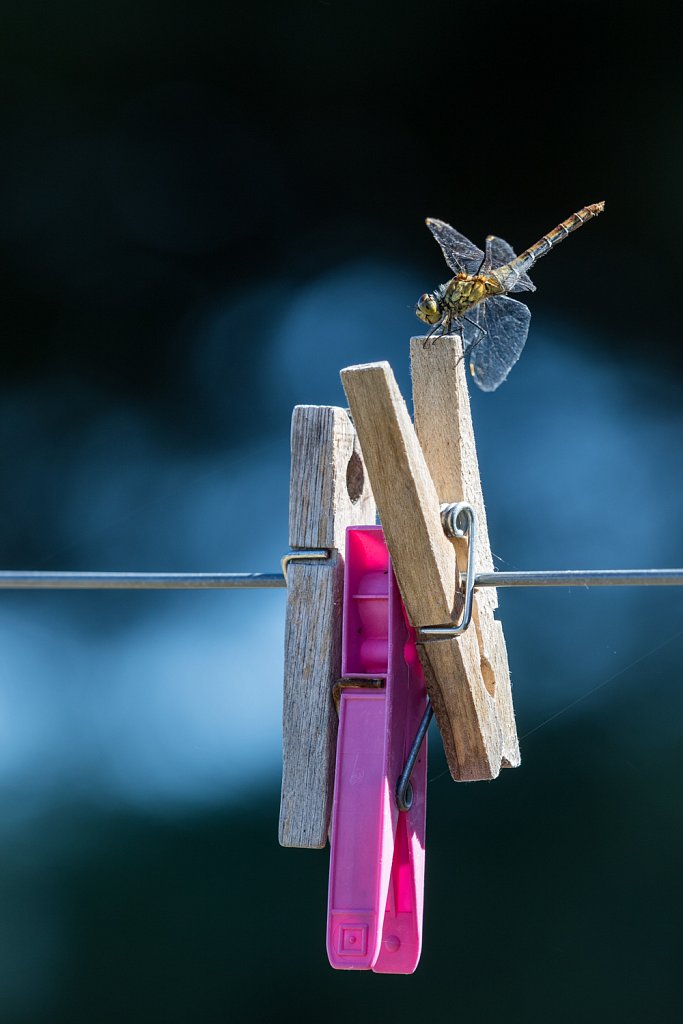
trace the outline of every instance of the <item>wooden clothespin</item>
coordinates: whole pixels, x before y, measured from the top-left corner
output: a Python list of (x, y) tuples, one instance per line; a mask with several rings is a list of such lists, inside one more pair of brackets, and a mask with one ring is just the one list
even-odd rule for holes
[[(333, 407), (297, 406), (292, 415), (289, 529), (289, 542), (296, 559), (284, 558), (288, 589), (285, 640), (283, 727), (283, 771), (279, 829), (280, 844), (290, 847), (321, 848), (326, 844), (330, 823), (338, 720), (333, 701), (333, 689), (341, 674), (341, 614), (343, 591), (343, 558), (346, 526), (374, 524), (376, 511), (353, 424), (345, 410)], [(312, 560), (310, 552), (318, 552), (318, 560)]]
[(502, 766), (517, 766), (520, 761), (511, 696), (509, 672), (502, 628), (494, 617), (497, 601), (494, 591), (474, 594), (473, 626), (456, 638), (422, 641), (419, 628), (457, 623), (462, 610), (460, 576), (470, 552), (464, 542), (450, 541), (443, 532), (439, 507), (446, 502), (467, 501), (476, 512), (478, 547), (476, 570), (490, 571), (492, 566), (460, 338), (447, 336), (425, 347), (423, 338), (411, 339), (415, 418), (415, 429), (388, 363), (379, 363), (348, 367), (341, 374), (398, 584), (412, 625), (418, 629), (418, 648), (451, 774), (457, 780), (495, 779)]

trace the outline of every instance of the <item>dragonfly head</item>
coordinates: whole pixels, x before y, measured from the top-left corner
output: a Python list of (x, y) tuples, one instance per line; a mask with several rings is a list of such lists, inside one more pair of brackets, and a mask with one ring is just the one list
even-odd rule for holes
[(425, 323), (432, 325), (438, 324), (442, 317), (442, 313), (440, 304), (432, 293), (425, 293), (420, 298), (416, 307), (416, 316)]

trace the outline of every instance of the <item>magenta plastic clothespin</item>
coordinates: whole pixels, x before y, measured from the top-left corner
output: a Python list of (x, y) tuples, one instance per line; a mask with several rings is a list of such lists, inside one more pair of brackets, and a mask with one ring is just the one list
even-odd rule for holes
[(327, 953), (332, 967), (339, 969), (372, 970), (379, 973), (413, 973), (420, 959), (422, 933), (426, 811), (426, 741), (419, 755), (411, 777), (413, 800), (408, 812), (397, 811), (396, 786), (426, 707), (425, 682), (380, 527), (356, 527), (347, 529), (342, 648), (342, 676), (355, 679), (384, 680), (382, 688), (342, 688), (341, 695), (332, 822), (327, 931)]

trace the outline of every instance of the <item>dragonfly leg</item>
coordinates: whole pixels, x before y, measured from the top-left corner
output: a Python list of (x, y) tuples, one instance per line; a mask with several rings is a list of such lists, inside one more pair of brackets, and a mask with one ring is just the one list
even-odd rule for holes
[(465, 320), (477, 329), (480, 333), (480, 337), (468, 347), (468, 351), (469, 350), (481, 341), (487, 334), (487, 332), (483, 326), (466, 316), (462, 317)]
[(423, 342), (423, 348), (426, 348), (429, 341), (438, 329), (445, 322), (446, 318), (435, 325), (426, 336)]
[(477, 329), (480, 333), (478, 338), (465, 347), (463, 338), (463, 353), (458, 362), (466, 357), (470, 356), (472, 352), (488, 333), (483, 326), (466, 316), (462, 317), (465, 320)]

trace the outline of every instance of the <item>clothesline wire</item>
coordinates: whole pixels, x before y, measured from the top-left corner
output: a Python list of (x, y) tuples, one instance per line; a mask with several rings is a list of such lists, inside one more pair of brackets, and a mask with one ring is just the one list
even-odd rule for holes
[[(208, 573), (186, 572), (102, 572), (0, 571), (0, 589), (252, 589), (287, 588), (286, 577), (281, 573)], [(495, 587), (600, 586), (683, 586), (683, 569), (651, 569), (617, 570), (566, 570), (495, 572), (475, 574), (475, 588)]]

